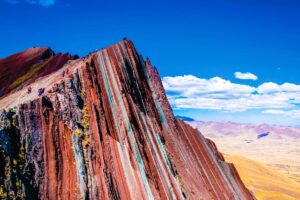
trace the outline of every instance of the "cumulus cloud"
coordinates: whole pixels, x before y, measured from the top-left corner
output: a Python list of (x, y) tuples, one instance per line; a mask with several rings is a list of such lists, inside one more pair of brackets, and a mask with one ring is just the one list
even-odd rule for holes
[(260, 93), (274, 93), (283, 92), (288, 93), (299, 92), (300, 90), (300, 85), (298, 85), (290, 83), (285, 83), (281, 85), (279, 85), (275, 83), (271, 82), (267, 82), (260, 85), (257, 90), (259, 94)]
[(51, 6), (55, 4), (55, 0), (2, 0), (5, 2), (11, 4), (18, 4), (22, 2), (28, 3), (29, 4), (33, 4), (40, 5), (46, 7)]
[(235, 78), (245, 80), (257, 80), (258, 78), (257, 76), (253, 74), (248, 72), (244, 73), (240, 72), (236, 72), (235, 73), (234, 72)]
[(280, 92), (281, 90), (280, 86), (278, 84), (271, 82), (266, 82), (268, 83), (264, 83), (259, 86), (257, 90), (257, 92), (262, 94), (265, 93), (273, 93)]
[(263, 109), (267, 110), (278, 109), (291, 109), (296, 108), (298, 103), (300, 103), (300, 85), (297, 85), (289, 83), (285, 83), (281, 85), (274, 83), (264, 83), (257, 87), (253, 87), (248, 85), (234, 83), (228, 80), (225, 80), (219, 77), (215, 77), (210, 79), (204, 79), (196, 77), (192, 75), (184, 75), (186, 76), (165, 77), (162, 79), (164, 87), (167, 92), (168, 97), (174, 109), (190, 108), (197, 109), (210, 109), (215, 110), (238, 111), (245, 111), (251, 109)]
[(210, 79), (204, 79), (198, 78), (192, 75), (184, 75), (186, 76), (168, 77), (164, 77), (163, 82), (165, 89), (170, 92), (178, 93), (182, 96), (193, 97), (202, 96), (213, 96), (216, 98), (220, 97), (221, 98), (226, 98), (226, 96), (231, 99), (231, 96), (246, 96), (250, 94), (255, 91), (255, 88), (245, 85), (238, 84), (234, 84), (229, 81), (223, 79), (219, 77), (215, 77)]

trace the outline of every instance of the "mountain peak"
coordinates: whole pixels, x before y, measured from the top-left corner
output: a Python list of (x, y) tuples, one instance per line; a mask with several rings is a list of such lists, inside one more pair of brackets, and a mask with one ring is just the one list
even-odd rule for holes
[(16, 62), (20, 60), (27, 60), (31, 58), (40, 57), (45, 53), (47, 52), (53, 55), (55, 54), (53, 50), (51, 48), (47, 47), (32, 47), (27, 49), (16, 53), (12, 55), (6, 57), (2, 59), (0, 59), (0, 63), (3, 62), (9, 62), (14, 61)]
[(0, 60), (0, 98), (6, 95), (11, 92), (19, 89), (33, 82), (37, 79), (44, 76), (49, 74), (61, 68), (67, 61), (77, 58), (67, 53), (64, 54), (60, 53), (56, 54), (51, 48), (45, 47), (33, 47), (23, 51), (7, 57)]
[[(63, 66), (44, 76), (40, 76), (29, 85), (31, 89), (30, 93), (23, 87), (9, 93), (0, 100), (0, 108), (6, 110), (0, 113), (0, 160), (5, 160), (7, 164), (0, 167), (0, 185), (2, 193), (10, 194), (12, 198), (35, 199), (197, 199), (254, 199), (240, 179), (233, 165), (228, 165), (212, 141), (206, 139), (197, 131), (182, 121), (175, 118), (171, 107), (169, 103), (157, 70), (140, 56), (130, 40), (126, 39), (120, 42), (99, 51), (94, 51), (84, 58), (68, 62)], [(51, 55), (48, 59), (52, 59), (58, 55)], [(47, 68), (53, 69), (50, 62)]]

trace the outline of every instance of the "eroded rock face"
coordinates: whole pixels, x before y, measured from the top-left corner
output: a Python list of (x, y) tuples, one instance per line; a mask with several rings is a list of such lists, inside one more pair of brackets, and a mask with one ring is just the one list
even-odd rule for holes
[[(138, 55), (132, 43), (128, 39), (95, 53), (68, 66), (65, 76), (60, 77), (56, 73), (47, 78), (52, 82), (45, 89), (45, 94), (40, 97), (36, 96), (29, 101), (8, 104), (9, 94), (5, 102), (0, 100), (0, 107), (5, 109), (0, 116), (0, 197), (31, 199), (214, 199), (254, 199), (240, 180), (234, 166), (226, 164), (222, 156), (217, 150), (213, 142), (207, 140), (194, 129), (182, 121), (175, 119), (169, 104), (156, 69), (152, 67), (149, 61), (143, 61), (142, 57)], [(6, 105), (15, 105), (11, 109)]]

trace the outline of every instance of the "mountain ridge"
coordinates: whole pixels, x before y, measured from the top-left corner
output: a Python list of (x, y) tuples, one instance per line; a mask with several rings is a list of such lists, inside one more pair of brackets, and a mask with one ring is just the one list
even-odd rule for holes
[(55, 53), (51, 48), (47, 47), (33, 47), (26, 50), (17, 53), (2, 59), (0, 59), (0, 99), (9, 93), (19, 89), (33, 82), (38, 78), (52, 73), (59, 69), (70, 60), (78, 58), (78, 56), (73, 56), (68, 53)]
[[(6, 194), (11, 197), (49, 199), (95, 199), (186, 199), (255, 199), (243, 184), (234, 166), (226, 163), (212, 141), (207, 140), (190, 126), (174, 117), (172, 109), (168, 101), (156, 68), (152, 67), (149, 59), (145, 61), (137, 52), (132, 42), (127, 39), (84, 57), (67, 63), (56, 71), (39, 78), (27, 86), (32, 88), (32, 92), (28, 94), (26, 86), (20, 89), (9, 93), (4, 98), (0, 99), (0, 108), (6, 110), (0, 113), (0, 161), (5, 161), (1, 167), (0, 179), (2, 195)], [(39, 95), (39, 88), (44, 88), (44, 93)]]

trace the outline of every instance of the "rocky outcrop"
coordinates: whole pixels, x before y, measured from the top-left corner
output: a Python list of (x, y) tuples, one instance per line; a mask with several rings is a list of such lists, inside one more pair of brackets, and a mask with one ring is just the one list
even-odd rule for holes
[[(213, 143), (207, 140), (194, 129), (182, 121), (175, 118), (164, 91), (163, 87), (156, 69), (152, 67), (149, 60), (144, 61), (136, 51), (131, 41), (125, 40), (65, 66), (58, 71), (38, 80), (32, 86), (34, 93), (26, 96), (26, 88), (10, 94), (0, 100), (0, 109), (5, 109), (0, 116), (0, 198), (43, 199), (219, 199), (253, 199), (251, 193), (245, 188), (233, 166), (226, 164), (223, 158)], [(36, 93), (36, 87), (47, 83), (44, 94), (40, 96)], [(13, 97), (25, 95), (16, 101)]]

